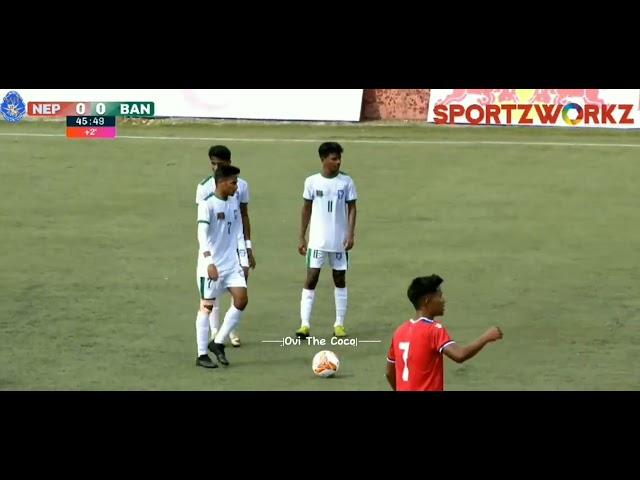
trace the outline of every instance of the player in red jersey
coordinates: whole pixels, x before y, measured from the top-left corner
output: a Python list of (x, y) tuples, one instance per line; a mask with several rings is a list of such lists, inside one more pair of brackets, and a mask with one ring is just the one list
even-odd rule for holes
[(502, 338), (502, 331), (497, 327), (492, 327), (477, 339), (466, 346), (459, 346), (452, 340), (444, 326), (434, 320), (438, 316), (443, 316), (445, 300), (440, 286), (444, 279), (434, 274), (429, 276), (415, 278), (409, 287), (407, 294), (416, 311), (415, 319), (409, 320), (398, 327), (393, 336), (387, 359), (386, 377), (393, 390), (402, 391), (442, 391), (444, 382), (443, 353), (458, 363), (462, 363), (475, 355), (488, 343)]

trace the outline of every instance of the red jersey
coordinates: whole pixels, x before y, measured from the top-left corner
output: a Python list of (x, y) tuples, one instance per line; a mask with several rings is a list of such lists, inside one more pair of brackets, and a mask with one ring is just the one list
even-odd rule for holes
[(444, 373), (442, 350), (448, 345), (454, 343), (445, 328), (439, 323), (424, 317), (415, 320), (411, 319), (398, 327), (394, 334), (388, 353), (387, 361), (395, 364), (396, 378), (396, 391), (443, 391)]

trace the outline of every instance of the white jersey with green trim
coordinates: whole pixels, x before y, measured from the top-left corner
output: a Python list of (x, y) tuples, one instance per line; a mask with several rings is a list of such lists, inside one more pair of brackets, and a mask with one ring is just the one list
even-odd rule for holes
[(214, 263), (220, 275), (233, 270), (240, 268), (237, 253), (237, 225), (241, 220), (238, 204), (231, 197), (224, 201), (213, 195), (205, 201), (201, 201), (198, 205), (198, 213), (197, 217), (198, 227), (198, 238), (199, 246), (197, 268), (198, 276), (207, 277), (207, 263), (202, 253), (208, 251), (212, 253)]
[[(198, 185), (196, 191), (196, 205), (212, 197), (215, 190), (215, 181), (213, 177), (209, 176), (201, 181)], [(248, 182), (238, 177), (238, 187), (236, 192), (231, 198), (240, 203), (248, 204), (250, 198)], [(246, 249), (242, 223), (241, 220), (236, 232), (237, 242), (237, 249)]]
[(355, 185), (350, 176), (340, 173), (336, 177), (328, 178), (319, 173), (306, 178), (304, 184), (303, 199), (312, 201), (312, 209), (308, 247), (309, 249), (320, 250), (328, 252), (341, 252), (345, 251), (344, 244), (348, 231), (348, 223), (347, 202), (358, 200)]

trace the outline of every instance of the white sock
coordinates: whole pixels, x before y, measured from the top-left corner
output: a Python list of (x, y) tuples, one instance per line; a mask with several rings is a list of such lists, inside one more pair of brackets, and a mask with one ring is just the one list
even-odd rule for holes
[(315, 296), (315, 290), (302, 289), (301, 300), (301, 321), (303, 327), (310, 327), (310, 323), (311, 315), (312, 310)]
[(207, 354), (208, 349), (209, 333), (209, 322), (208, 324), (209, 313), (200, 311), (199, 310), (196, 319), (196, 332), (197, 340), (198, 356)]
[(216, 299), (214, 302), (212, 310), (209, 315), (209, 319), (210, 329), (212, 335), (219, 330), (219, 301)]
[(337, 288), (337, 286), (334, 290), (335, 303), (336, 311), (336, 321), (334, 326), (344, 326), (344, 322), (347, 309), (347, 288)]
[[(231, 330), (229, 334), (231, 338), (232, 335), (233, 336), (237, 337), (238, 336), (235, 328)], [(231, 306), (233, 306), (233, 297), (231, 297), (230, 307)]]
[(231, 305), (224, 318), (222, 325), (217, 334), (214, 341), (216, 343), (223, 344), (225, 341), (230, 331), (234, 329), (239, 322), (242, 316), (243, 311), (239, 310), (233, 305)]

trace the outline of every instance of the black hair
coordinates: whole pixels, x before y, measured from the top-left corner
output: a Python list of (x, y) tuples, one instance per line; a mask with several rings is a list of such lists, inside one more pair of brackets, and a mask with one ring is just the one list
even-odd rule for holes
[(214, 177), (216, 185), (220, 180), (228, 178), (235, 175), (239, 175), (240, 169), (234, 166), (230, 165), (222, 165), (215, 171)]
[(226, 146), (222, 145), (218, 145), (210, 147), (209, 152), (209, 158), (215, 157), (227, 161), (231, 162), (231, 152)]
[(327, 158), (330, 154), (335, 154), (340, 155), (344, 152), (343, 147), (339, 143), (335, 142), (325, 142), (320, 145), (318, 152), (321, 159)]
[(439, 287), (444, 281), (441, 277), (435, 274), (428, 276), (418, 277), (413, 280), (408, 288), (407, 295), (409, 299), (416, 309), (419, 309), (424, 297), (432, 293), (436, 293)]

